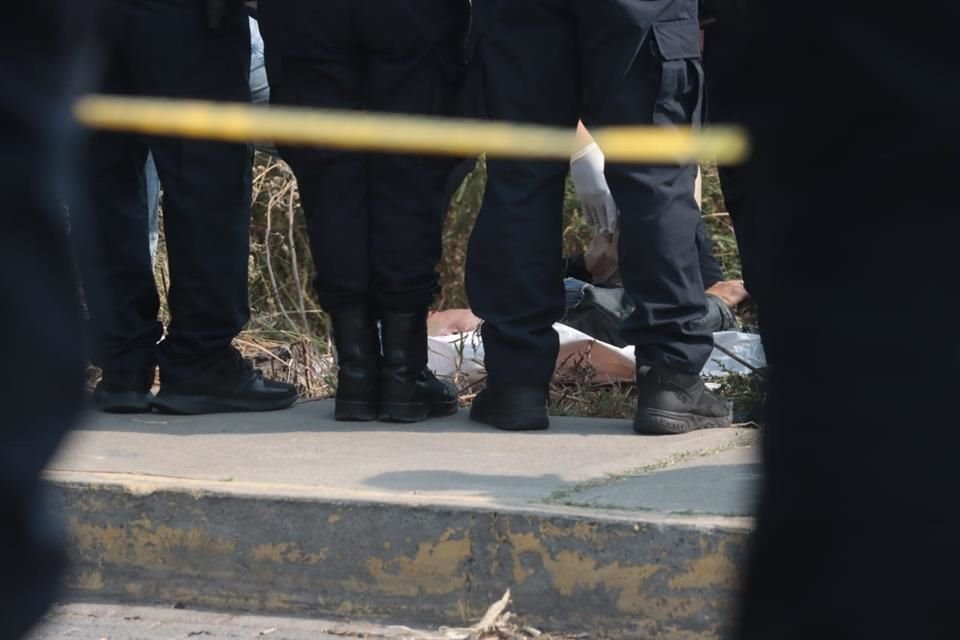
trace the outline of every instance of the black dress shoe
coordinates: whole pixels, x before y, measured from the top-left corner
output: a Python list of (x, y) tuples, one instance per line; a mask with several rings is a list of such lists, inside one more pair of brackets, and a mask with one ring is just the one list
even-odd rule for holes
[(125, 385), (101, 381), (93, 392), (92, 399), (95, 407), (104, 412), (123, 414), (148, 413), (152, 411), (152, 404), (153, 396), (148, 385), (145, 389), (139, 386), (135, 388)]
[(427, 331), (426, 326), (427, 310), (414, 312), (384, 311), (381, 318), (383, 354), (380, 379), (380, 420), (385, 422), (412, 423), (422, 421), (430, 417), (439, 417), (453, 415), (458, 411), (458, 397), (455, 387), (448, 382), (439, 380), (427, 369)]
[(535, 431), (549, 429), (549, 418), (547, 409), (548, 399), (548, 389), (539, 387), (500, 386), (488, 385), (474, 400), (470, 415), (471, 420), (489, 425), (505, 431)]
[(152, 409), (151, 404), (153, 397), (151, 390), (156, 376), (156, 363), (149, 361), (133, 369), (127, 368), (122, 369), (110, 367), (103, 370), (101, 379), (92, 395), (93, 404), (100, 410), (107, 413), (129, 414), (136, 413), (149, 413)]
[(268, 411), (284, 409), (293, 404), (297, 398), (296, 388), (292, 385), (264, 378), (259, 370), (255, 369), (232, 347), (225, 356), (201, 368), (187, 372), (170, 373), (161, 366), (161, 388), (151, 404), (160, 412), (175, 414), (197, 414)]

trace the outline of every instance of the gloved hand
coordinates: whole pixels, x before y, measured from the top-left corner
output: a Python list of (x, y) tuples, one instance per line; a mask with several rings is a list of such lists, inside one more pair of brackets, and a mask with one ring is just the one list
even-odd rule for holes
[(596, 143), (592, 143), (577, 152), (571, 159), (571, 175), (573, 183), (581, 202), (584, 214), (595, 235), (606, 234), (612, 235), (617, 231), (619, 211), (615, 202), (604, 175), (605, 157)]

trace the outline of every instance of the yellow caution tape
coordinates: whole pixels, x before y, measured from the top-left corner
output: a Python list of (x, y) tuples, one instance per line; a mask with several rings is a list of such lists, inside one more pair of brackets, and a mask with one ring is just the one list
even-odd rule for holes
[[(411, 153), (467, 157), (485, 153), (490, 157), (550, 159), (570, 158), (575, 138), (569, 129), (520, 124), (362, 112), (253, 106), (246, 104), (105, 96), (87, 96), (76, 102), (74, 113), (81, 124), (96, 129), (233, 142), (268, 141), (288, 145), (306, 145), (365, 151)], [(743, 162), (750, 151), (745, 132), (735, 128), (718, 127), (699, 131), (658, 127), (611, 127), (592, 130), (592, 134), (609, 161), (658, 164), (716, 161), (722, 165)]]

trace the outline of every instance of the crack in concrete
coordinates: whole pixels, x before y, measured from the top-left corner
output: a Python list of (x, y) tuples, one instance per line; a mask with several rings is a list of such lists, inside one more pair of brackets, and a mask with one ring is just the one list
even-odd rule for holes
[(687, 461), (707, 458), (731, 450), (748, 447), (756, 443), (756, 436), (752, 433), (744, 433), (717, 447), (679, 453), (655, 462), (622, 472), (606, 474), (602, 477), (581, 482), (556, 491), (541, 501), (541, 504), (626, 511), (653, 512), (657, 510), (643, 508), (607, 506), (578, 502), (574, 499), (576, 495), (588, 490), (603, 487), (628, 478), (665, 470)]

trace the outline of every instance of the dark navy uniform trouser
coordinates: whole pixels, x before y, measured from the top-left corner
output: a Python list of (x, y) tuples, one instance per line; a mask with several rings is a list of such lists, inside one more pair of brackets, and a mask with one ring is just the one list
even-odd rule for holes
[[(481, 107), (491, 119), (574, 127), (580, 117), (589, 126), (625, 124), (690, 125), (699, 118), (703, 88), (696, 0), (618, 0), (612, 3), (589, 0), (490, 0), (474, 4), (480, 28), (473, 56), (470, 83), (482, 97)], [(512, 161), (489, 159), (486, 195), (469, 247), (467, 285), (472, 309), (482, 318), (486, 365), (491, 381), (501, 384), (544, 385), (552, 377), (559, 341), (551, 326), (564, 315), (561, 211), (568, 164), (564, 161)], [(623, 328), (623, 335), (636, 346), (639, 363), (658, 363), (687, 372), (700, 372), (712, 348), (712, 335), (696, 325), (706, 309), (695, 238), (701, 215), (694, 197), (695, 166), (652, 166), (607, 162), (606, 177), (621, 212), (620, 268), (628, 295), (642, 303)]]
[(41, 615), (58, 594), (63, 555), (60, 527), (52, 522), (46, 506), (40, 475), (66, 432), (78, 416), (83, 397), (84, 374), (78, 290), (66, 235), (67, 219), (61, 202), (69, 193), (76, 155), (70, 109), (79, 75), (80, 44), (88, 35), (89, 6), (71, 0), (37, 0), (7, 4), (0, 25), (0, 301), (0, 333), (6, 337), (0, 387), (3, 414), (0, 418), (0, 637), (19, 638)]
[[(276, 0), (260, 4), (259, 13), (274, 104), (427, 115), (455, 115), (462, 71), (463, 41), (469, 16), (467, 3), (454, 0), (335, 0)], [(448, 158), (379, 154), (281, 145), (280, 153), (296, 172), (317, 274), (314, 286), (321, 305), (330, 312), (343, 305), (372, 304), (383, 309), (407, 311), (428, 308), (439, 286), (436, 268), (440, 258), (442, 227), (447, 205), (444, 195), (447, 180), (457, 161)]]
[[(749, 34), (742, 20), (734, 16), (723, 16), (705, 29), (704, 65), (706, 77), (708, 111), (706, 119), (715, 124), (744, 124), (750, 102), (743, 84), (763, 85), (759, 78), (756, 83), (745, 83), (741, 77), (749, 67), (747, 63)], [(740, 255), (744, 280), (753, 300), (757, 303), (763, 296), (763, 292), (769, 285), (763, 282), (766, 274), (758, 268), (764, 248), (758, 237), (758, 216), (752, 166), (749, 162), (739, 165), (719, 167), (719, 174), (724, 200), (734, 226)]]
[(902, 639), (947, 637), (957, 634), (957, 515), (960, 511), (957, 468), (960, 434), (955, 406), (960, 355), (956, 316), (956, 239), (960, 233), (955, 159), (960, 145), (960, 56), (956, 44), (960, 4), (938, 0), (890, 3), (825, 0), (793, 3), (750, 0), (745, 34), (750, 40), (738, 85), (753, 139), (756, 210), (759, 268), (771, 284), (760, 301), (761, 332), (771, 372), (763, 441), (765, 466), (763, 492), (742, 599), (737, 640), (836, 638)]
[[(248, 145), (173, 138), (147, 138), (101, 132), (92, 137), (85, 158), (91, 197), (90, 218), (78, 222), (78, 233), (88, 266), (84, 279), (94, 344), (93, 361), (119, 375), (146, 366), (158, 355), (167, 373), (219, 357), (249, 319), (247, 289), (252, 151)], [(193, 0), (103, 0), (98, 40), (104, 51), (106, 71), (100, 91), (119, 94), (249, 102), (250, 37), (248, 20), (242, 2), (227, 2), (216, 26), (211, 25), (205, 3)], [(172, 319), (158, 354), (153, 354), (164, 329), (158, 319), (159, 301), (148, 241), (148, 213), (144, 169), (148, 151), (152, 151), (162, 183), (165, 238), (170, 270), (169, 308)]]

